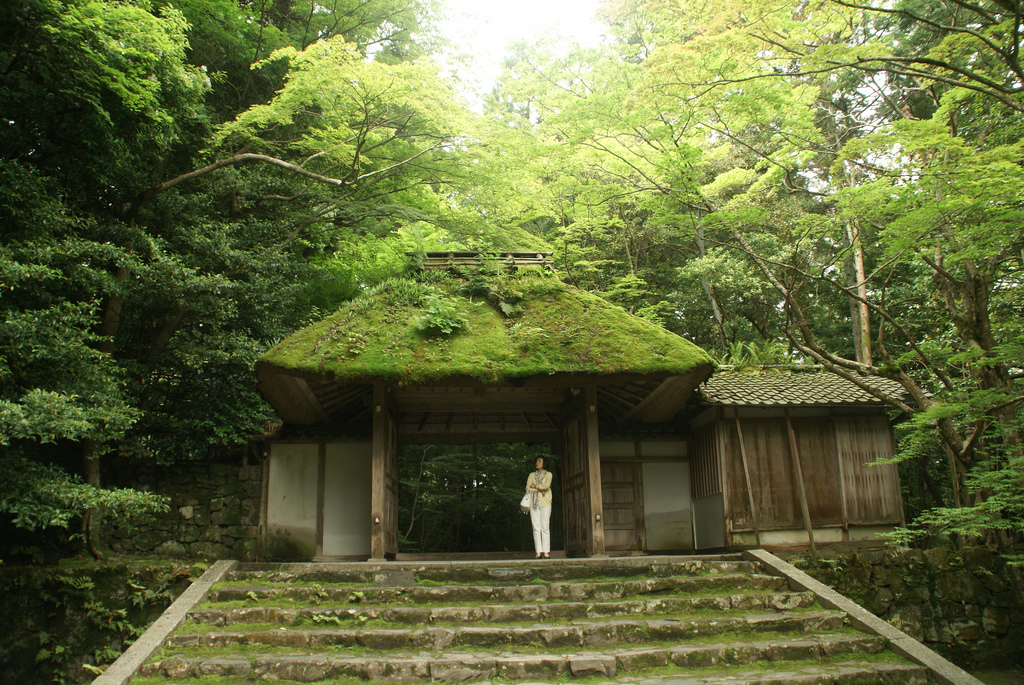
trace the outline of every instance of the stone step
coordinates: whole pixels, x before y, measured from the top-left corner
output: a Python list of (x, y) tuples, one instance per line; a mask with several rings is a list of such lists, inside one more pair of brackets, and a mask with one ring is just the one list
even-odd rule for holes
[(676, 620), (672, 619), (581, 621), (566, 624), (504, 625), (437, 627), (418, 629), (375, 628), (329, 629), (285, 629), (246, 631), (214, 631), (198, 634), (175, 634), (168, 639), (167, 646), (171, 648), (216, 648), (253, 645), (295, 648), (358, 647), (375, 650), (388, 650), (517, 647), (531, 646), (549, 648), (605, 647), (623, 644), (640, 644), (648, 642), (667, 642), (721, 635), (725, 633), (788, 632), (807, 634), (841, 630), (844, 624), (845, 613), (832, 611), (786, 611), (773, 613)]
[[(791, 671), (768, 672), (756, 671), (740, 672), (735, 675), (690, 677), (684, 675), (647, 678), (639, 682), (629, 679), (635, 685), (840, 685), (851, 685), (855, 683), (884, 683), (892, 685), (926, 685), (930, 682), (926, 669), (912, 664), (872, 664), (853, 662), (847, 662), (827, 666), (807, 667)], [(539, 682), (531, 685), (544, 685)]]
[(563, 683), (589, 678), (598, 683), (633, 685), (766, 684), (850, 685), (855, 682), (921, 685), (928, 682), (927, 671), (888, 651), (886, 639), (850, 631), (845, 612), (821, 610), (811, 592), (792, 592), (784, 578), (767, 574), (761, 565), (732, 558), (702, 559), (661, 557), (472, 564), (428, 563), (246, 564), (232, 582), (214, 586), (209, 602), (188, 614), (188, 623), (166, 641), (163, 649), (142, 668), (148, 684), (245, 685), (261, 682), (406, 682), (519, 681)]
[(811, 607), (815, 600), (812, 592), (774, 592), (701, 597), (670, 597), (612, 602), (531, 603), (510, 605), (492, 604), (462, 607), (441, 607), (427, 608), (400, 606), (388, 607), (377, 605), (320, 606), (303, 608), (262, 606), (195, 610), (189, 613), (189, 619), (197, 624), (219, 626), (246, 624), (271, 624), (290, 625), (298, 621), (309, 623), (357, 623), (372, 620), (405, 625), (428, 624), (442, 622), (481, 623), (540, 621), (559, 619), (604, 618), (686, 612), (701, 610), (783, 611)]
[(771, 575), (730, 573), (725, 574), (634, 579), (597, 582), (557, 582), (546, 584), (502, 585), (457, 585), (385, 587), (373, 586), (330, 586), (285, 584), (242, 586), (216, 586), (210, 593), (209, 602), (254, 601), (280, 598), (309, 603), (346, 602), (355, 604), (392, 602), (421, 604), (499, 602), (523, 603), (528, 602), (604, 600), (663, 593), (691, 593), (724, 588), (778, 591), (787, 584), (783, 578)]
[(549, 562), (525, 562), (515, 565), (494, 562), (472, 567), (437, 562), (418, 564), (389, 562), (386, 566), (367, 568), (367, 564), (323, 563), (270, 564), (248, 563), (232, 573), (230, 579), (243, 581), (250, 580), (262, 583), (325, 583), (390, 584), (387, 578), (406, 574), (415, 581), (430, 581), (455, 584), (471, 583), (509, 583), (548, 582), (590, 579), (597, 577), (617, 578), (746, 573), (758, 572), (759, 564), (737, 558), (666, 560), (662, 558), (626, 557), (613, 560), (556, 560)]
[[(845, 655), (875, 655), (885, 650), (882, 638), (845, 635), (819, 635), (797, 640), (750, 641), (727, 644), (659, 646), (559, 654), (495, 652), (450, 652), (397, 656), (348, 656), (321, 654), (258, 654), (219, 656), (214, 658), (170, 656), (144, 666), (141, 675), (179, 679), (214, 676), (307, 682), (340, 678), (354, 678), (380, 682), (429, 680), (447, 682), (499, 678), (510, 680), (599, 676), (612, 678), (628, 673), (673, 666), (681, 670), (674, 678), (697, 678), (692, 682), (705, 682), (705, 677), (715, 677), (713, 669), (771, 661), (776, 675), (787, 672), (788, 662), (801, 662), (798, 667), (808, 671), (806, 662), (827, 659), (833, 663), (817, 665), (835, 672), (852, 667), (875, 673), (879, 669), (891, 672), (890, 663), (849, 662), (848, 668), (834, 662)], [(927, 682), (926, 679), (910, 681), (885, 679), (877, 682)]]

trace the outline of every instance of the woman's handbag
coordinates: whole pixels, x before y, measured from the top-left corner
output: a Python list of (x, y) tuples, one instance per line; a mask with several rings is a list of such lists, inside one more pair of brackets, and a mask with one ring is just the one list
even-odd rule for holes
[(529, 513), (531, 503), (532, 495), (531, 493), (526, 493), (523, 497), (520, 503), (520, 511), (525, 514)]

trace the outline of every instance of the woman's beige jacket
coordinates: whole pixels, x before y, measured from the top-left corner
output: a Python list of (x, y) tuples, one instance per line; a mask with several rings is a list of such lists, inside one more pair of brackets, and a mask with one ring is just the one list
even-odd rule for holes
[(535, 493), (539, 507), (548, 507), (552, 506), (552, 498), (551, 487), (553, 476), (551, 472), (544, 471), (539, 484), (537, 482), (537, 471), (532, 471), (529, 476), (526, 489), (528, 493)]

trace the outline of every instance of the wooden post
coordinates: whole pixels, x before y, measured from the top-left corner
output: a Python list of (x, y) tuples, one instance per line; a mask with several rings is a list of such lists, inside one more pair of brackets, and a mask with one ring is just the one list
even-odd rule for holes
[(598, 429), (597, 400), (597, 391), (595, 386), (587, 386), (584, 391), (585, 398), (584, 415), (586, 438), (586, 462), (590, 509), (590, 526), (591, 534), (587, 545), (589, 556), (605, 555), (605, 543), (603, 513), (603, 501)]
[(812, 557), (816, 557), (816, 549), (813, 535), (812, 526), (807, 500), (800, 459), (799, 451), (794, 430), (789, 415), (788, 408), (785, 408), (784, 413), (788, 433), (795, 480), (797, 485), (800, 498), (801, 509), (806, 530), (808, 534)]
[(322, 557), (323, 551), (324, 529), (324, 521), (326, 466), (326, 442), (320, 442), (318, 452), (317, 502), (315, 544), (315, 554)]
[(743, 435), (737, 407), (733, 407), (735, 423), (738, 436), (740, 452), (747, 492), (748, 502), (750, 510), (751, 518), (754, 528), (756, 545), (760, 548), (761, 544), (759, 530), (759, 519), (757, 511), (755, 509), (749, 472), (748, 458), (746, 453)]
[(384, 521), (386, 477), (387, 415), (385, 388), (384, 383), (374, 383), (372, 406), (371, 487), (371, 560), (383, 561), (385, 557), (385, 536)]
[(270, 462), (271, 458), (270, 449), (264, 442), (266, 452), (265, 453), (262, 465), (260, 509), (259, 513), (258, 536), (258, 544), (255, 561), (261, 562), (265, 560), (266, 548), (266, 536), (268, 525), (269, 478), (270, 472)]
[(715, 412), (715, 417), (713, 433), (713, 440), (714, 460), (716, 464), (718, 477), (718, 486), (722, 495), (723, 509), (724, 546), (729, 547), (733, 546), (732, 532), (734, 519), (732, 510), (731, 491), (732, 474), (730, 470), (731, 460), (726, 450), (725, 437), (727, 429), (724, 428), (724, 407), (716, 407)]

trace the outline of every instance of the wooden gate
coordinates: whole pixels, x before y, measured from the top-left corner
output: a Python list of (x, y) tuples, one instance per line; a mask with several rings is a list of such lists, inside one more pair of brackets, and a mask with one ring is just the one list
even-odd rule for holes
[(601, 483), (601, 476), (598, 443), (596, 401), (596, 388), (591, 387), (586, 389), (570, 402), (562, 413), (561, 428), (563, 459), (563, 517), (565, 550), (567, 554), (601, 555), (605, 553), (605, 546)]
[(586, 434), (584, 422), (582, 402), (576, 401), (569, 406), (562, 423), (562, 488), (564, 539), (565, 552), (570, 555), (585, 553), (589, 535), (589, 518), (590, 505), (588, 496), (586, 466)]
[(645, 534), (643, 509), (642, 464), (638, 462), (601, 462), (601, 477), (606, 549), (620, 551), (644, 550), (645, 546)]

